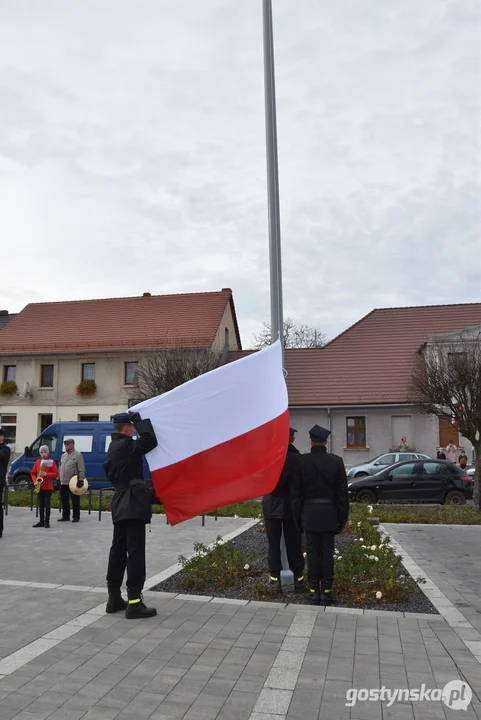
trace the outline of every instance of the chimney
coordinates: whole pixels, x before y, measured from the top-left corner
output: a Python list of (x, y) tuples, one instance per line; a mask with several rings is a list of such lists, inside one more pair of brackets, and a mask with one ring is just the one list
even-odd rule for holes
[(151, 297), (151, 293), (149, 292), (144, 292), (143, 295), (143, 297)]
[(7, 316), (9, 314), (8, 311), (9, 310), (0, 310), (0, 316)]

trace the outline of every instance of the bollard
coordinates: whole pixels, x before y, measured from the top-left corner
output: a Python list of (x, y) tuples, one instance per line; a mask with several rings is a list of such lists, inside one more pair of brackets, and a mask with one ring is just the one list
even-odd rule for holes
[(103, 488), (100, 488), (99, 493), (99, 521), (101, 521), (102, 503), (102, 498)]
[(88, 515), (92, 514), (91, 513), (91, 506), (92, 494), (92, 490), (89, 486), (88, 495), (89, 493), (88, 504)]
[(205, 524), (205, 514), (204, 514), (200, 517), (202, 517), (202, 525), (204, 528)]

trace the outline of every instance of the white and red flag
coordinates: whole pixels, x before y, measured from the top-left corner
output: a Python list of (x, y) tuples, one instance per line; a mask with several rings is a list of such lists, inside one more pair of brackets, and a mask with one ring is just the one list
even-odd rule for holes
[(261, 496), (272, 491), (277, 484), (287, 452), (289, 433), (288, 395), (282, 368), (281, 345), (277, 342), (267, 348), (205, 374), (162, 395), (140, 403), (131, 409), (150, 419), (158, 440), (158, 446), (146, 456), (150, 469), (156, 495), (163, 504), (170, 524), (174, 525), (187, 519), (216, 508)]

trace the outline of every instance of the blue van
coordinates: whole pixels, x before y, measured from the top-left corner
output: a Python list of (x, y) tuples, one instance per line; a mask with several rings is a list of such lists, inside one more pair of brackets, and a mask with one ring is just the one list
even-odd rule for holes
[[(87, 479), (92, 490), (111, 486), (104, 473), (103, 465), (110, 442), (113, 429), (112, 422), (57, 422), (45, 429), (39, 437), (29, 446), (25, 447), (25, 452), (13, 461), (10, 466), (8, 476), (8, 483), (10, 487), (20, 487), (31, 484), (31, 470), (35, 462), (39, 457), (39, 450), (42, 445), (47, 445), (49, 449), (49, 454), (58, 464), (64, 451), (64, 439), (72, 437), (75, 441), (75, 449), (82, 453), (85, 462)], [(144, 479), (150, 480), (150, 473), (147, 463), (144, 457)]]

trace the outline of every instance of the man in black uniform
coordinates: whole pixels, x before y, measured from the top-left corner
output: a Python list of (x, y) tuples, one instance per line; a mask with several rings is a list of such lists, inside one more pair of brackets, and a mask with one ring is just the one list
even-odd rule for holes
[(294, 445), (296, 429), (290, 428), (289, 444), (285, 461), (277, 486), (271, 493), (263, 497), (263, 510), (267, 537), (269, 546), (268, 557), (271, 584), (277, 584), (280, 589), (282, 563), (280, 546), (282, 530), (284, 532), (284, 536), (289, 566), (294, 575), (295, 591), (300, 592), (305, 590), (303, 573), (304, 569), (304, 561), (302, 553), (302, 543), (301, 534), (293, 521), (290, 496), (293, 473), (300, 453)]
[(334, 547), (335, 535), (343, 530), (348, 520), (349, 506), (347, 479), (343, 460), (338, 456), (328, 453), (326, 446), (330, 431), (317, 425), (309, 431), (311, 442), (311, 452), (300, 456), (291, 489), (293, 516), (298, 526), (305, 531), (307, 548), (307, 565), (310, 596), (308, 601), (312, 605), (331, 605), (334, 601), (332, 590), (334, 575)]
[[(124, 609), (126, 618), (131, 619), (153, 617), (156, 613), (156, 608), (146, 608), (141, 595), (146, 575), (145, 544), (145, 525), (151, 522), (152, 513), (150, 492), (143, 478), (143, 456), (155, 448), (158, 444), (150, 419), (142, 420), (138, 412), (119, 413), (111, 418), (115, 428), (103, 468), (115, 489), (111, 505), (111, 511), (114, 528), (107, 573), (108, 598), (106, 612), (111, 614)], [(127, 583), (128, 603), (121, 597), (121, 590), (125, 569), (127, 569)], [(133, 439), (134, 434), (138, 434), (138, 440)]]
[(5, 442), (5, 431), (0, 427), (0, 539), (3, 534), (4, 520), (3, 499), (6, 482), (6, 476), (11, 454), (11, 449)]

